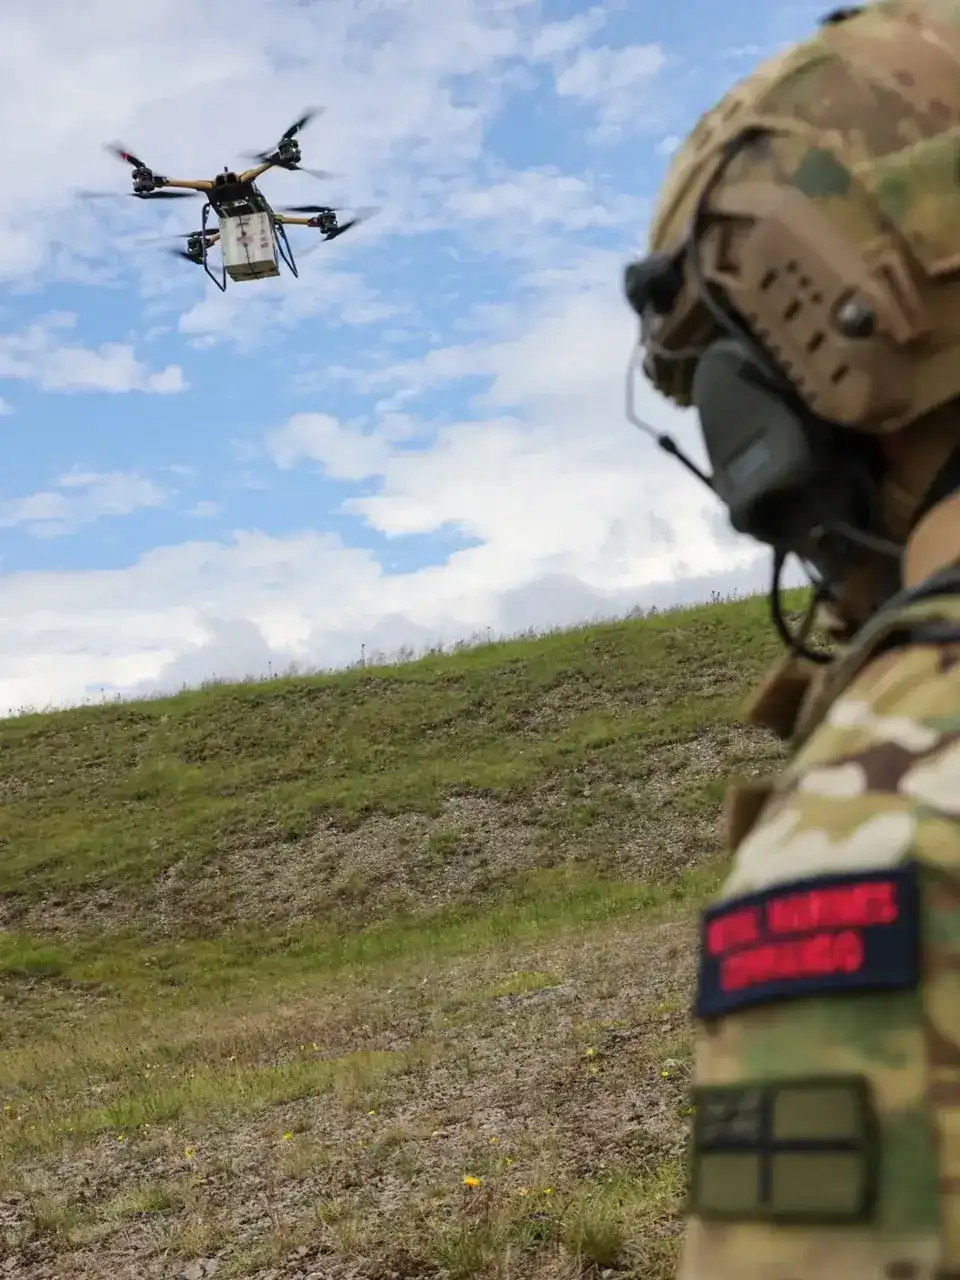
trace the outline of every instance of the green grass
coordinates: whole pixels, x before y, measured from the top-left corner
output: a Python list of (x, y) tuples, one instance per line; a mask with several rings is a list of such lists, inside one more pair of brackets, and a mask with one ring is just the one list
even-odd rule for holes
[[(729, 722), (745, 686), (777, 652), (762, 600), (716, 606), (498, 645), (394, 667), (244, 686), (225, 686), (156, 701), (82, 708), (57, 715), (26, 715), (1, 725), (4, 815), (0, 838), (3, 893), (16, 912), (59, 897), (136, 891), (173, 866), (185, 880), (217, 872), (233, 855), (292, 846), (326, 820), (335, 829), (356, 828), (373, 815), (440, 814), (451, 798), (464, 794), (507, 803), (547, 839), (558, 831), (568, 840), (627, 829), (638, 801), (621, 790), (626, 782), (641, 790), (657, 765), (651, 754), (687, 744)], [(435, 837), (430, 855), (443, 857), (443, 840), (457, 841), (456, 831)], [(717, 781), (707, 778), (707, 801), (715, 801)], [(699, 803), (694, 792), (678, 802)]]
[(143, 944), (133, 934), (105, 939), (87, 936), (38, 944), (31, 936), (11, 931), (0, 936), (0, 980), (41, 982), (46, 979), (129, 995), (134, 990), (157, 996), (165, 987), (167, 1004), (222, 999), (224, 992), (241, 985), (296, 981), (301, 975), (328, 975), (358, 969), (373, 973), (393, 964), (450, 958), (505, 946), (530, 944), (592, 924), (700, 900), (718, 883), (716, 866), (695, 868), (666, 883), (601, 881), (579, 868), (534, 874), (514, 891), (509, 902), (486, 908), (468, 904), (377, 925), (344, 935), (316, 928), (274, 934), (251, 931), (202, 940), (193, 938), (167, 945)]
[[(0, 723), (0, 890), (9, 922), (0, 939), (4, 1051), (0, 1062), (0, 1243), (20, 1259), (57, 1256), (82, 1276), (134, 1257), (145, 1280), (169, 1275), (169, 1259), (219, 1254), (222, 1275), (246, 1276), (296, 1257), (338, 1280), (362, 1257), (404, 1276), (562, 1278), (613, 1268), (649, 1280), (667, 1277), (675, 1255), (682, 1172), (692, 915), (723, 872), (715, 825), (727, 776), (771, 767), (779, 748), (736, 720), (747, 687), (778, 654), (763, 601), (753, 599), (472, 649), (402, 665), (188, 692), (172, 698), (16, 718)], [(631, 1120), (640, 1090), (644, 1123)]]

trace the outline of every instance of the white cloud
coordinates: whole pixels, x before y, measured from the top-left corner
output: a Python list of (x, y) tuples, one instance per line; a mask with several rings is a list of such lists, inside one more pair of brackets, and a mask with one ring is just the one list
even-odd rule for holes
[(515, 239), (519, 222), (523, 221), (537, 228), (552, 224), (571, 230), (614, 226), (636, 215), (636, 202), (623, 196), (601, 200), (588, 182), (581, 178), (564, 174), (556, 168), (544, 167), (515, 173), (485, 186), (473, 186), (451, 193), (450, 208), (458, 219), (503, 221), (509, 234)]
[[(348, 325), (381, 324), (404, 309), (351, 268), (363, 244), (456, 223), (445, 194), (454, 183), (476, 218), (490, 193), (481, 186), (471, 202), (472, 166), (483, 154), (485, 125), (524, 66), (570, 59), (605, 22), (600, 5), (564, 22), (544, 24), (533, 0), (388, 0), (371, 6), (359, 0), (330, 0), (322, 5), (258, 0), (164, 0), (162, 4), (130, 6), (115, 0), (91, 0), (80, 9), (70, 0), (48, 0), (41, 23), (30, 0), (9, 0), (4, 10), (4, 41), (0, 53), (0, 163), (19, 174), (16, 187), (0, 191), (0, 278), (32, 279), (113, 280), (118, 267), (139, 272), (150, 303), (149, 328), (171, 327), (201, 348), (230, 340), (249, 350), (279, 329), (329, 315)], [(345, 175), (335, 185), (292, 174), (268, 174), (263, 189), (282, 203), (331, 198), (340, 203), (383, 205), (380, 216), (335, 244), (318, 246), (310, 232), (293, 229), (302, 278), (229, 286), (226, 296), (216, 293), (200, 272), (137, 242), (137, 232), (173, 232), (191, 229), (200, 209), (192, 203), (148, 205), (125, 199), (78, 203), (72, 194), (80, 187), (127, 193), (129, 171), (101, 151), (100, 140), (118, 137), (158, 170), (187, 176), (211, 172), (247, 147), (264, 147), (307, 104), (321, 98), (328, 110), (303, 136), (305, 160)], [(606, 193), (577, 191), (557, 174), (555, 226), (588, 228), (630, 216)], [(551, 195), (543, 179), (519, 175), (517, 194), (499, 193), (522, 204), (521, 214), (542, 230)], [(58, 84), (56, 110), (46, 100), (45, 85)], [(161, 78), (141, 70), (162, 65), (168, 70)], [(111, 364), (121, 357), (113, 350), (98, 353)], [(177, 377), (165, 370), (156, 390)]]
[[(482, 545), (456, 554), (450, 564), (474, 581), (514, 588), (560, 570), (595, 589), (614, 590), (668, 580), (690, 570), (721, 569), (730, 561), (731, 547), (717, 548), (711, 523), (716, 500), (626, 425), (623, 401), (624, 374), (633, 334), (633, 321), (613, 289), (554, 294), (507, 339), (448, 350), (446, 360), (424, 361), (452, 377), (485, 372), (491, 383), (479, 403), (497, 416), (440, 427), (431, 449), (402, 451), (327, 421), (322, 433), (326, 448), (313, 449), (312, 458), (338, 463), (345, 454), (354, 460), (354, 478), (380, 477), (379, 491), (346, 503), (384, 535), (429, 534), (453, 525)], [(690, 416), (671, 409), (646, 389), (642, 411), (662, 429), (673, 431), (702, 463)], [(651, 539), (651, 519), (670, 525), (673, 541)], [(401, 366), (393, 372), (416, 380), (418, 371)], [(741, 542), (740, 557), (752, 558), (755, 549)]]
[(26, 525), (28, 533), (37, 538), (50, 538), (65, 535), (104, 517), (128, 515), (140, 509), (161, 507), (166, 499), (166, 493), (150, 481), (135, 474), (118, 472), (105, 474), (73, 471), (58, 478), (54, 489), (35, 493), (16, 499), (0, 500), (0, 529)]
[(656, 148), (658, 154), (669, 156), (675, 153), (682, 143), (682, 139), (675, 135), (668, 135), (661, 139)]
[[(246, 352), (252, 351), (264, 341), (307, 321), (330, 315), (344, 325), (357, 326), (377, 324), (401, 312), (401, 308), (387, 300), (357, 275), (340, 270), (319, 254), (309, 260), (310, 270), (301, 268), (299, 278), (285, 276), (279, 280), (242, 284), (223, 293), (211, 292), (188, 308), (179, 318), (178, 331), (199, 347), (209, 347), (221, 342), (232, 342)], [(338, 241), (326, 247), (336, 252), (342, 241)]]
[(605, 132), (612, 132), (626, 125), (648, 120), (651, 113), (650, 93), (652, 84), (668, 61), (663, 48), (657, 44), (643, 44), (616, 48), (605, 46), (583, 49), (556, 75), (556, 90), (559, 95), (573, 98), (596, 108), (600, 129)]
[[(123, 166), (102, 154), (100, 142), (117, 136), (161, 172), (187, 176), (214, 171), (246, 148), (267, 147), (303, 106), (321, 98), (329, 111), (303, 138), (312, 162), (345, 174), (346, 189), (335, 192), (366, 205), (379, 189), (404, 217), (425, 173), (448, 174), (459, 170), (482, 151), (484, 116), (499, 102), (501, 72), (528, 59), (538, 14), (529, 0), (391, 0), (373, 5), (344, 0), (308, 5), (266, 0), (165, 0), (158, 4), (128, 5), (116, 0), (46, 0), (40, 20), (33, 0), (6, 0), (0, 62), (0, 160), (19, 180), (0, 193), (0, 277), (29, 276), (64, 250), (74, 260), (133, 261), (135, 251), (123, 231), (157, 227), (168, 206), (145, 207), (130, 200), (76, 206), (72, 195), (78, 188), (129, 191)], [(282, 202), (316, 198), (324, 189), (307, 177), (279, 173), (264, 183)], [(157, 285), (195, 291), (199, 276), (173, 276), (168, 263), (152, 250), (136, 254)], [(171, 215), (179, 228), (194, 210), (186, 201)], [(46, 93), (49, 84), (58, 86), (55, 105)]]
[(329, 477), (341, 480), (360, 480), (376, 472), (387, 456), (385, 440), (348, 429), (335, 418), (319, 413), (306, 413), (293, 416), (284, 427), (267, 434), (267, 453), (280, 468), (288, 469), (305, 459), (321, 463)]
[(19, 332), (0, 334), (0, 379), (20, 380), (32, 383), (44, 391), (61, 392), (88, 391), (118, 393), (137, 391), (158, 394), (170, 394), (186, 390), (188, 385), (179, 366), (171, 364), (158, 371), (152, 371), (137, 357), (129, 344), (106, 342), (95, 349), (63, 342), (58, 335), (76, 325), (76, 316), (68, 313), (53, 313)]
[[(619, 434), (624, 420), (623, 389), (627, 359), (636, 337), (636, 322), (621, 295), (623, 255), (599, 250), (584, 252), (559, 266), (547, 268), (527, 277), (524, 282), (538, 288), (536, 299), (526, 307), (496, 311), (496, 332), (472, 342), (435, 347), (420, 355), (390, 364), (377, 362), (367, 369), (334, 368), (333, 374), (367, 392), (380, 388), (390, 393), (379, 408), (409, 402), (426, 392), (468, 377), (488, 377), (493, 385), (479, 403), (487, 408), (530, 404), (538, 412), (576, 417), (587, 411)], [(665, 402), (660, 412), (671, 412)]]
[(763, 47), (757, 44), (747, 44), (738, 46), (731, 46), (720, 49), (717, 55), (721, 60), (739, 60), (743, 59), (758, 60), (766, 51)]
[(567, 20), (544, 24), (537, 33), (533, 43), (533, 54), (536, 59), (547, 60), (567, 53), (583, 44), (602, 29), (608, 17), (602, 6), (596, 6)]
[[(307, 348), (326, 361), (323, 339), (336, 318), (338, 346), (325, 374), (381, 402), (362, 420), (344, 421), (329, 412), (296, 414), (262, 433), (226, 485), (257, 493), (279, 479), (268, 467), (306, 467), (358, 486), (345, 511), (366, 523), (366, 547), (409, 533), (448, 536), (452, 527), (469, 543), (430, 568), (388, 575), (374, 550), (353, 548), (308, 526), (285, 538), (243, 530), (146, 551), (116, 569), (0, 576), (0, 708), (78, 700), (100, 688), (130, 690), (264, 670), (291, 658), (333, 666), (372, 649), (461, 637), (478, 628), (508, 631), (761, 583), (757, 548), (723, 531), (714, 499), (625, 424), (621, 388), (635, 326), (618, 292), (625, 248), (580, 250), (570, 232), (605, 230), (604, 245), (644, 221), (641, 204), (553, 168), (509, 171), (484, 155), (485, 135), (508, 84), (527, 89), (526, 68), (545, 61), (560, 97), (589, 106), (602, 130), (651, 121), (665, 55), (657, 46), (591, 47), (609, 12), (598, 6), (565, 22), (542, 25), (538, 5), (524, 0), (328, 0), (323, 5), (276, 0), (162, 0), (150, 5), (55, 0), (7, 0), (0, 53), (0, 163), (19, 180), (0, 191), (0, 275), (25, 290), (41, 280), (111, 278), (118, 262), (139, 271), (151, 334), (200, 346), (228, 339), (248, 349), (306, 322)], [(263, 187), (281, 203), (321, 200), (383, 205), (382, 216), (340, 241), (300, 254), (302, 277), (213, 291), (201, 275), (133, 242), (137, 232), (191, 228), (195, 206), (73, 202), (76, 187), (126, 189), (128, 175), (98, 147), (102, 138), (119, 137), (161, 171), (207, 174), (248, 147), (266, 147), (301, 108), (319, 97), (330, 110), (303, 138), (305, 161), (345, 173), (336, 185), (276, 174)], [(510, 264), (511, 295), (484, 309), (452, 297), (462, 323), (455, 342), (363, 266), (378, 243), (398, 271), (415, 234), (432, 227), (463, 235), (459, 249), (482, 245)], [(56, 315), (0, 339), (0, 374), (48, 389), (178, 391), (180, 367), (149, 368), (129, 344), (96, 345), (72, 332), (73, 316)], [(46, 536), (167, 500), (151, 481), (98, 464), (99, 472), (70, 473), (46, 490), (0, 504), (0, 522)], [(476, 375), (487, 388), (451, 422), (432, 423), (416, 413), (418, 396)], [(346, 356), (341, 335), (375, 324), (414, 336), (419, 354), (399, 361), (367, 330)], [(698, 451), (691, 422), (648, 393), (642, 412)], [(434, 287), (421, 261), (407, 263), (422, 287)], [(185, 515), (213, 517), (217, 504), (199, 501)]]
[(0, 397), (0, 416), (11, 416), (14, 414), (14, 410), (10, 403), (1, 396)]
[[(11, 621), (0, 641), (0, 704), (8, 707), (80, 698), (98, 688), (171, 688), (212, 675), (258, 674), (292, 661), (332, 666), (355, 660), (363, 643), (369, 651), (459, 638), (489, 627), (496, 633), (565, 622), (644, 604), (707, 598), (711, 591), (761, 587), (767, 574), (757, 546), (728, 532), (714, 498), (626, 424), (623, 406), (624, 373), (635, 327), (615, 285), (561, 276), (505, 334), (437, 352), (423, 361), (427, 374), (450, 379), (477, 370), (486, 376), (485, 417), (434, 427), (428, 447), (409, 447), (427, 428), (413, 413), (384, 415), (371, 423), (343, 422), (328, 414), (300, 413), (268, 433), (262, 447), (277, 467), (310, 466), (363, 486), (344, 508), (367, 523), (373, 536), (438, 535), (455, 528), (468, 543), (438, 565), (389, 575), (373, 550), (352, 549), (331, 536), (306, 529), (287, 538), (237, 531), (225, 541), (200, 541), (149, 551), (124, 570), (54, 574), (12, 574), (0, 580), (0, 614)], [(701, 463), (693, 422), (646, 389), (640, 409), (660, 429), (672, 431)], [(384, 371), (387, 387), (424, 381), (424, 369), (400, 365)]]
[(176, 689), (214, 675), (237, 678), (278, 669), (290, 661), (335, 666), (356, 660), (364, 643), (368, 652), (456, 640), (489, 626), (494, 634), (515, 633), (525, 627), (555, 625), (650, 604), (664, 605), (708, 598), (711, 591), (752, 590), (764, 583), (765, 572), (757, 558), (733, 558), (709, 572), (678, 582), (659, 579), (617, 587), (615, 579), (596, 585), (565, 569), (562, 555), (532, 582), (515, 573), (499, 586), (488, 578), (489, 564), (461, 551), (449, 566), (386, 577), (371, 552), (346, 548), (334, 538), (310, 532), (287, 538), (237, 533), (228, 543), (196, 542), (147, 553), (129, 568), (95, 573), (13, 574), (0, 579), (0, 613), (9, 621), (1, 638), (0, 711), (77, 702), (104, 690)]

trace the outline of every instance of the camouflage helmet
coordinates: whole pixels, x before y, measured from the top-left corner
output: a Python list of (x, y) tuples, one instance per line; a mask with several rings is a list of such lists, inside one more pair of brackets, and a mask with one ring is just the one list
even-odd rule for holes
[[(676, 287), (666, 306), (653, 307), (644, 326), (645, 369), (658, 389), (680, 405), (688, 405), (696, 357), (720, 330), (702, 296), (704, 286), (716, 285), (730, 308), (793, 383), (808, 408), (823, 419), (873, 435), (894, 432), (960, 396), (960, 0), (880, 0), (861, 8), (838, 11), (824, 20), (814, 36), (763, 64), (701, 119), (673, 159), (653, 220), (650, 249), (677, 264)], [(695, 238), (702, 279), (696, 284), (682, 267), (691, 238)]]

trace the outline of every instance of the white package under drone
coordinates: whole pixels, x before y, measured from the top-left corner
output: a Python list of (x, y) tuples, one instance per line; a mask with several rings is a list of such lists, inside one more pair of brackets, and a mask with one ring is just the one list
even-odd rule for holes
[(279, 276), (274, 230), (269, 213), (254, 213), (234, 214), (220, 218), (220, 248), (224, 267), (233, 282)]

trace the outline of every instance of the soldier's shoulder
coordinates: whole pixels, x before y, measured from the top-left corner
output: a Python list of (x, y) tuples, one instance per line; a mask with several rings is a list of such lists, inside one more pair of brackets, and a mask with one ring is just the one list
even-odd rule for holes
[[(909, 623), (903, 642), (887, 646), (866, 662), (828, 707), (820, 723), (784, 769), (758, 821), (739, 846), (724, 896), (762, 889), (795, 878), (892, 866), (912, 856), (924, 839), (922, 824), (960, 819), (960, 599), (935, 615), (914, 609), (900, 621)], [(942, 626), (956, 613), (956, 628)], [(960, 863), (960, 836), (958, 832), (956, 858)]]

